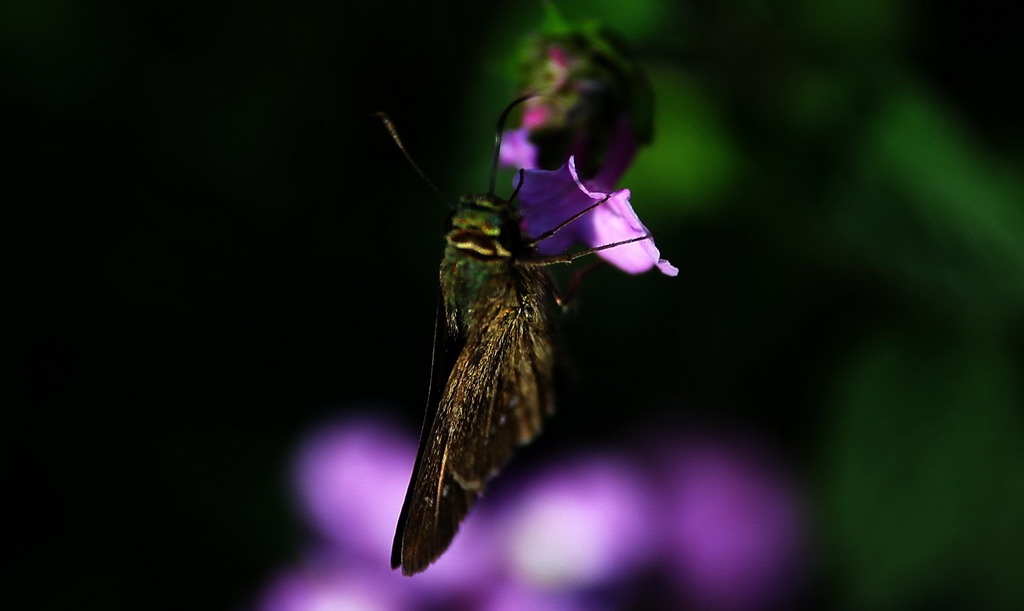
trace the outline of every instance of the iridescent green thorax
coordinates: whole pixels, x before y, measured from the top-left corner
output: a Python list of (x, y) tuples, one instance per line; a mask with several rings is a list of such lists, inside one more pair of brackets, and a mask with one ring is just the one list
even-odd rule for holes
[(523, 239), (516, 210), (506, 201), (494, 196), (479, 195), (462, 197), (449, 218), (446, 240), (447, 244), (441, 267), (441, 284), (448, 322), (454, 327), (468, 325), (468, 318), (481, 296), (488, 293), (485, 287), (496, 282), (502, 282), (512, 271), (514, 258), (529, 249)]

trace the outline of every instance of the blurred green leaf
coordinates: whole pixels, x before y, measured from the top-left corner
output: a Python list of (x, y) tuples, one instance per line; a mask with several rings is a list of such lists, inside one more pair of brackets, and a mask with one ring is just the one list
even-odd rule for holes
[(626, 3), (613, 0), (564, 0), (555, 4), (566, 18), (573, 20), (585, 18), (599, 21), (601, 25), (613, 29), (635, 43), (656, 37), (666, 23), (670, 23), (678, 10), (678, 4), (665, 0), (638, 0)]
[(634, 190), (634, 200), (645, 219), (679, 218), (718, 202), (736, 175), (739, 163), (738, 156), (720, 115), (698, 82), (678, 70), (659, 68), (650, 72), (655, 94), (654, 143), (640, 151), (636, 161), (619, 183)]
[(927, 96), (913, 91), (893, 96), (881, 109), (873, 129), (868, 157), (876, 168), (902, 191), (911, 196), (919, 214), (938, 231), (945, 231), (980, 256), (990, 256), (1014, 267), (1008, 271), (1024, 285), (1024, 206), (1024, 191), (1019, 172), (1001, 172), (984, 151), (966, 135), (954, 119)]
[(884, 0), (835, 0), (828, 2), (810, 0), (801, 3), (796, 7), (795, 20), (800, 27), (818, 46), (839, 51), (850, 51), (856, 56), (867, 56), (876, 57), (878, 53), (888, 51), (892, 43), (903, 40), (904, 9), (901, 3)]
[(780, 110), (800, 131), (811, 130), (819, 131), (834, 130), (844, 124), (853, 109), (856, 95), (856, 84), (849, 79), (847, 74), (840, 72), (832, 72), (801, 66), (780, 83), (779, 91), (781, 96)]
[(847, 583), (842, 584), (851, 608), (903, 608), (934, 596), (967, 596), (971, 590), (986, 591), (1008, 564), (1019, 566), (1020, 543), (995, 547), (990, 543), (1002, 539), (1018, 501), (1024, 465), (1019, 445), (1023, 432), (1017, 407), (1020, 399), (1011, 361), (1000, 349), (981, 345), (962, 345), (889, 337), (868, 345), (847, 369), (839, 386), (835, 425), (827, 446), (828, 513), (831, 542)]
[(1024, 305), (1024, 185), (1012, 170), (1000, 167), (958, 124), (957, 120), (924, 93), (905, 89), (890, 96), (869, 121), (853, 171), (835, 183), (839, 201), (834, 222), (850, 248), (878, 273), (917, 301), (917, 307), (940, 308), (959, 319), (969, 313), (972, 318), (1000, 325)]

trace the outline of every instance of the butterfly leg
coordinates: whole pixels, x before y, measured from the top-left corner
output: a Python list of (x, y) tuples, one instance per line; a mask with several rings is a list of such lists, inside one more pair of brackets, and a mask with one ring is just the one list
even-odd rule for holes
[(616, 247), (653, 238), (652, 234), (649, 233), (625, 240), (615, 242), (592, 248), (583, 250), (577, 252), (558, 255), (534, 256), (517, 259), (517, 262), (526, 265), (549, 265), (563, 263), (570, 263), (578, 258)]
[(567, 308), (572, 302), (584, 277), (597, 268), (602, 266), (607, 262), (599, 259), (589, 264), (585, 267), (574, 272), (565, 291), (561, 293), (557, 288), (553, 274), (548, 270), (546, 270), (549, 281), (549, 286), (551, 293), (555, 300), (557, 305), (563, 308)]
[(602, 204), (608, 201), (611, 196), (611, 193), (602, 199), (582, 210), (553, 228), (544, 232), (538, 236), (527, 241), (526, 244), (535, 244), (551, 237), (570, 224), (593, 210)]

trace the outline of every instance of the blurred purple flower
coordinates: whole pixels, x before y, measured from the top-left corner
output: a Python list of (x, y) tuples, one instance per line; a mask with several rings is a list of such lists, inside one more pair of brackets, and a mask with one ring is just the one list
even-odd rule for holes
[[(524, 111), (521, 123), (504, 135), (515, 140), (514, 150), (501, 158), (503, 165), (526, 169), (557, 169), (571, 156), (575, 156), (580, 174), (588, 180), (605, 171), (610, 156), (627, 151), (630, 159), (639, 142), (650, 141), (652, 100), (648, 80), (619, 37), (589, 23), (574, 23), (564, 19), (552, 4), (545, 7), (546, 19), (541, 31), (527, 41), (520, 54), (520, 92), (535, 94), (523, 103)], [(624, 170), (625, 165), (613, 174), (605, 174), (611, 180), (605, 186), (613, 187)], [(625, 139), (615, 139), (623, 129), (630, 135)]]
[[(527, 170), (519, 194), (520, 208), (526, 232), (532, 236), (539, 236), (561, 224), (595, 203), (606, 200), (594, 209), (572, 222), (550, 237), (538, 243), (539, 253), (551, 255), (563, 253), (574, 243), (579, 242), (593, 248), (649, 234), (630, 204), (630, 192), (627, 188), (608, 193), (599, 190), (602, 180), (588, 181), (590, 186), (581, 181), (576, 171), (575, 159), (570, 157), (567, 163), (557, 171)], [(637, 274), (656, 267), (664, 274), (675, 277), (679, 271), (661, 256), (652, 238), (600, 251), (599, 256), (628, 273)]]
[[(300, 504), (309, 522), (338, 550), (379, 570), (381, 578), (396, 583), (409, 580), (390, 570), (390, 552), (398, 517), (415, 458), (416, 442), (411, 436), (398, 433), (395, 429), (377, 419), (365, 418), (340, 421), (322, 428), (313, 434), (303, 445), (296, 462), (295, 476)], [(444, 591), (454, 588), (475, 589), (497, 570), (488, 546), (489, 527), (485, 524), (486, 511), (474, 511), (474, 517), (466, 521), (450, 549), (433, 565), (428, 573), (417, 577), (416, 584), (426, 589)]]
[(529, 140), (529, 130), (525, 128), (507, 131), (503, 135), (500, 152), (500, 161), (502, 165), (525, 169), (532, 169), (537, 167), (537, 149)]
[(260, 611), (326, 611), (330, 610), (375, 611), (403, 610), (411, 608), (416, 599), (407, 587), (395, 587), (398, 583), (383, 583), (379, 577), (369, 576), (355, 566), (315, 567), (305, 566), (298, 569), (291, 569), (278, 576), (264, 592), (256, 608)]
[(576, 460), (537, 477), (516, 495), (517, 503), (507, 514), (500, 527), (505, 536), (503, 547), (512, 571), (520, 580), (544, 588), (578, 588), (624, 580), (651, 558), (652, 533), (650, 515), (655, 512), (645, 478), (636, 469), (613, 457), (594, 456)]
[(669, 525), (672, 563), (681, 587), (702, 608), (737, 610), (767, 609), (785, 605), (799, 579), (804, 552), (802, 508), (795, 484), (763, 453), (742, 445), (704, 440), (685, 445), (669, 461), (669, 506), (666, 521)]
[(795, 488), (779, 468), (741, 444), (704, 440), (674, 440), (659, 471), (643, 470), (610, 453), (579, 457), (528, 480), (513, 496), (515, 503), (501, 505), (502, 496), (482, 500), (450, 548), (431, 569), (411, 579), (389, 569), (391, 540), (415, 453), (415, 440), (375, 418), (351, 418), (322, 427), (308, 438), (299, 451), (294, 470), (301, 509), (322, 539), (311, 544), (296, 565), (282, 572), (263, 592), (257, 607), (263, 611), (318, 611), (322, 609), (419, 609), (452, 608), (564, 610), (614, 608), (630, 602), (630, 588), (662, 561), (689, 607), (727, 611), (762, 609), (786, 604), (800, 575), (802, 514)]
[[(311, 545), (296, 564), (280, 574), (262, 594), (259, 607), (263, 611), (318, 611), (322, 609), (378, 609), (421, 609), (462, 608), (467, 601), (482, 600), (502, 583), (502, 575), (494, 572), (495, 562), (470, 561), (460, 552), (458, 540), (445, 556), (427, 572), (410, 579), (391, 569), (389, 565), (348, 551), (335, 545)], [(489, 541), (484, 533), (469, 533), (479, 541)], [(329, 606), (341, 600), (350, 606)]]
[(594, 605), (592, 601), (585, 600), (575, 592), (563, 590), (549, 590), (545, 591), (527, 587), (520, 583), (509, 581), (493, 588), (486, 599), (478, 606), (483, 611), (598, 611), (607, 607)]
[(533, 130), (544, 124), (551, 113), (546, 106), (531, 105), (532, 100), (527, 100), (527, 108), (524, 112), (521, 128), (504, 132), (500, 150), (500, 165), (522, 169), (534, 169), (538, 167), (538, 149), (530, 140), (530, 135)]
[(342, 549), (363, 554), (379, 564), (388, 563), (396, 519), (403, 500), (416, 449), (415, 440), (376, 420), (364, 419), (337, 422), (322, 428), (305, 441), (297, 457), (294, 476), (301, 508), (309, 523), (333, 543)]

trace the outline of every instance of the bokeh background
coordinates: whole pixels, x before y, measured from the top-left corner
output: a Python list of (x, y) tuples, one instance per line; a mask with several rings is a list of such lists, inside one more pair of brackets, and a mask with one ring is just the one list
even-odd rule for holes
[[(444, 209), (411, 171), (371, 113), (389, 111), (412, 153), (445, 194), (481, 191), (486, 185), (495, 117), (515, 93), (508, 60), (542, 15), (535, 2), (372, 3), (36, 2), (5, 3), (0, 11), (6, 149), (15, 162), (5, 164), (3, 344), (9, 354), (4, 477), (14, 608), (244, 608), (258, 604), (281, 570), (301, 565), (315, 532), (293, 480), (304, 442), (338, 418), (378, 418), (396, 435), (412, 439), (420, 423), (428, 376)], [(627, 276), (608, 267), (589, 276), (563, 330), (575, 371), (543, 436), (512, 465), (494, 495), (514, 509), (518, 496), (501, 490), (583, 455), (641, 456), (650, 439), (742, 439), (795, 486), (806, 543), (793, 592), (779, 606), (850, 609), (1004, 609), (1024, 607), (1024, 127), (1020, 79), (1022, 4), (1008, 0), (933, 3), (857, 0), (728, 3), (600, 0), (561, 3), (568, 16), (598, 18), (630, 41), (651, 75), (656, 97), (655, 139), (621, 183), (680, 276)], [(683, 599), (651, 595), (643, 577), (623, 601), (672, 609)]]

